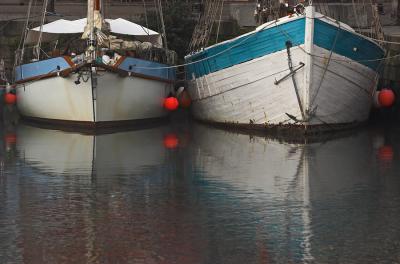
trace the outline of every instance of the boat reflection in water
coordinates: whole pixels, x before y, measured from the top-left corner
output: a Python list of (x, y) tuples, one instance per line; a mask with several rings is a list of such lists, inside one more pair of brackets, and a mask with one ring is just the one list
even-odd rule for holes
[(156, 219), (166, 213), (158, 209), (157, 200), (151, 193), (157, 192), (164, 173), (168, 172), (168, 150), (164, 145), (164, 139), (170, 130), (165, 126), (155, 127), (147, 129), (99, 135), (86, 135), (46, 129), (23, 125), (19, 125), (15, 133), (14, 152), (18, 161), (8, 165), (10, 173), (4, 173), (0, 185), (4, 187), (5, 193), (0, 198), (5, 214), (0, 217), (0, 229), (5, 225), (7, 231), (0, 235), (0, 256), (11, 263), (129, 263), (125, 261), (152, 259), (156, 261), (157, 257), (152, 250), (158, 239), (157, 235), (149, 236), (154, 229), (162, 233), (166, 226)]
[[(218, 204), (230, 202), (232, 207), (214, 212), (224, 226), (222, 233), (214, 235), (225, 237), (236, 232), (237, 239), (248, 240), (248, 245), (259, 250), (254, 255), (248, 254), (249, 259), (259, 257), (247, 263), (379, 263), (383, 260), (396, 262), (400, 261), (400, 228), (396, 221), (400, 216), (400, 179), (397, 175), (400, 168), (396, 161), (396, 149), (389, 143), (395, 141), (392, 134), (387, 135), (375, 129), (356, 130), (335, 134), (325, 135), (325, 138), (304, 139), (303, 143), (288, 143), (282, 140), (249, 136), (198, 126), (194, 131), (192, 144), (197, 152), (194, 158), (196, 166), (203, 171), (199, 176), (213, 198), (209, 198), (209, 208), (219, 208)], [(234, 248), (237, 240), (227, 241), (229, 245)], [(238, 259), (238, 255), (231, 258)]]
[(136, 170), (142, 167), (158, 165), (164, 161), (165, 152), (165, 148), (163, 144), (163, 136), (169, 131), (164, 127), (155, 127), (148, 129), (130, 131), (98, 135), (87, 135), (39, 128), (26, 125), (19, 125), (17, 132), (17, 136), (18, 140), (17, 149), (27, 164), (31, 164), (33, 168), (38, 168), (51, 174), (60, 175), (60, 174), (93, 176), (94, 171), (97, 176), (110, 173), (117, 174), (132, 173)]
[(166, 126), (94, 136), (69, 133), (19, 125), (16, 135), (16, 160), (7, 160), (0, 176), (0, 186), (3, 191), (0, 196), (0, 255), (8, 263), (279, 263), (379, 263), (381, 259), (396, 262), (399, 258), (400, 227), (396, 224), (400, 214), (400, 180), (396, 173), (399, 165), (395, 162), (397, 149), (389, 144), (390, 140), (370, 130), (358, 131), (340, 137), (312, 143), (290, 143), (280, 140), (233, 133), (196, 124), (184, 127), (175, 139)]

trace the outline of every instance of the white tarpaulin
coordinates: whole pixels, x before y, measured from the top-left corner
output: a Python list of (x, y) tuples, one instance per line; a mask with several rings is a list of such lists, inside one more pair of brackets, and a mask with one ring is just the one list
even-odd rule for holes
[(129, 35), (140, 36), (155, 35), (159, 35), (159, 33), (147, 28), (137, 24), (121, 18), (117, 18), (119, 19), (105, 19), (105, 21), (109, 23), (111, 32), (119, 34)]
[[(86, 18), (82, 19), (76, 20), (71, 21), (62, 19), (54, 21), (50, 23), (46, 24), (43, 25), (42, 30), (43, 33), (62, 34), (66, 34), (83, 33), (84, 27), (86, 24)], [(29, 30), (32, 31), (40, 31), (40, 26)]]
[[(144, 41), (148, 41), (154, 44), (161, 44), (161, 35), (157, 32), (137, 24), (121, 18), (117, 19), (106, 19), (104, 20), (110, 24), (110, 32), (118, 34), (136, 36), (139, 40)], [(43, 41), (51, 40), (57, 37), (53, 34), (74, 34), (83, 33), (88, 19), (84, 18), (83, 19), (75, 20), (70, 21), (62, 19), (43, 25), (42, 29), (43, 35)], [(28, 34), (27, 42), (32, 43), (36, 41), (38, 35), (41, 28), (37, 27), (30, 30)]]

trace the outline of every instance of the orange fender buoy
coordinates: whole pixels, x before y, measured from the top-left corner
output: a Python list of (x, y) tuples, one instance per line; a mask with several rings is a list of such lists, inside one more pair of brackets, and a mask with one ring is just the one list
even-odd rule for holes
[(391, 107), (393, 104), (395, 100), (395, 96), (392, 90), (388, 89), (381, 89), (383, 90), (379, 91), (378, 98), (379, 106), (384, 107)]
[(164, 136), (164, 138), (163, 142), (165, 147), (169, 149), (174, 149), (178, 146), (179, 142), (179, 141), (176, 135), (171, 133)]
[(15, 94), (11, 93), (6, 93), (4, 96), (4, 102), (7, 104), (14, 104), (16, 103), (16, 99), (17, 99)]
[(10, 134), (6, 134), (4, 138), (4, 142), (5, 141), (7, 145), (14, 145), (16, 143), (17, 139), (16, 134), (12, 133), (8, 133)]
[(168, 97), (164, 99), (164, 104), (163, 102), (164, 108), (166, 108), (168, 110), (173, 111), (177, 109), (179, 105), (179, 103), (177, 99), (177, 98), (170, 96), (172, 97)]
[(380, 147), (378, 151), (378, 156), (380, 161), (389, 162), (391, 162), (393, 159), (394, 154), (393, 149), (390, 145), (383, 145), (385, 146)]

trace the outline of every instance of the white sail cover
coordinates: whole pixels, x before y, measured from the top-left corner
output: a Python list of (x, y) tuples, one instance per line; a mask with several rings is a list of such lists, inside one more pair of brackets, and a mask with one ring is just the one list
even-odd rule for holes
[[(118, 34), (136, 36), (139, 40), (144, 41), (148, 41), (154, 44), (161, 44), (161, 35), (157, 32), (137, 24), (121, 18), (116, 19), (106, 19), (104, 20), (110, 24), (110, 32)], [(43, 25), (42, 28), (43, 35), (42, 37), (42, 41), (50, 41), (56, 38), (58, 34), (74, 34), (83, 33), (87, 22), (86, 17), (81, 19), (71, 21), (62, 19), (49, 23)], [(27, 41), (29, 43), (33, 43), (37, 40), (41, 27), (39, 26), (29, 30)]]
[[(82, 33), (85, 25), (86, 25), (86, 18), (82, 19), (76, 20), (71, 21), (62, 19), (54, 21), (50, 23), (46, 24), (43, 25), (42, 30), (43, 33), (60, 34), (67, 34)], [(29, 30), (32, 31), (40, 31), (40, 26)]]
[(121, 18), (117, 18), (119, 19), (105, 19), (110, 25), (111, 32), (119, 34), (129, 35), (140, 36), (157, 35), (161, 35), (157, 32), (137, 24)]

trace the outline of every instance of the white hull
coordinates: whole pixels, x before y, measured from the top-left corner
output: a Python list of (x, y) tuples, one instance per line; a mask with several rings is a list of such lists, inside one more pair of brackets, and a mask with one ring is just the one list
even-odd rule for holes
[[(210, 74), (189, 82), (189, 91), (193, 101), (193, 114), (198, 119), (215, 122), (229, 123), (274, 125), (295, 124), (295, 120), (291, 119), (287, 114), (294, 116), (300, 120), (302, 116), (293, 83), (290, 77), (275, 85), (275, 81), (280, 79), (289, 73), (287, 60), (282, 58), (287, 55), (285, 50), (275, 53)], [(314, 58), (311, 76), (311, 85), (304, 84), (304, 76), (309, 67), (305, 66), (294, 75), (300, 95), (309, 94), (309, 105), (306, 104), (304, 98), (300, 98), (304, 109), (315, 110), (315, 117), (311, 116), (308, 124), (313, 125), (326, 124), (341, 124), (365, 121), (368, 117), (372, 100), (372, 95), (376, 87), (376, 73), (367, 67), (334, 53), (331, 58), (344, 61), (337, 61), (331, 60), (319, 89), (320, 84), (326, 63), (326, 59), (322, 58)], [(294, 65), (298, 65), (300, 61), (305, 61), (305, 54), (296, 46), (291, 52)], [(314, 46), (314, 53), (326, 58), (330, 51)]]
[(312, 85), (307, 87), (310, 91), (310, 105), (316, 107), (315, 114), (315, 118), (311, 119), (311, 124), (329, 123), (331, 124), (340, 123), (338, 124), (367, 121), (372, 103), (373, 94), (376, 89), (378, 77), (376, 72), (361, 64), (352, 61), (345, 57), (335, 54), (332, 55), (332, 59), (329, 64), (324, 76), (323, 75), (327, 60), (330, 52), (314, 45), (312, 53), (325, 58), (313, 57)]
[(39, 80), (19, 85), (17, 89), (17, 105), (20, 112), (25, 117), (49, 120), (96, 123), (100, 122), (131, 121), (164, 117), (167, 113), (163, 108), (163, 99), (168, 93), (170, 85), (164, 82), (136, 77), (120, 77), (118, 74), (106, 71), (103, 71), (98, 73), (96, 82), (90, 77), (87, 79), (81, 77), (79, 85), (75, 83), (79, 76), (74, 73), (65, 78), (57, 76)]
[[(269, 55), (219, 71), (189, 82), (189, 92), (193, 101), (192, 108), (194, 116), (199, 119), (217, 122), (248, 124), (252, 122), (256, 124), (277, 124), (283, 122), (291, 122), (286, 113), (298, 116), (300, 112), (292, 82), (288, 79), (278, 85), (274, 85), (275, 80), (278, 79), (289, 73), (288, 68), (287, 60), (281, 58), (286, 55), (286, 50)], [(294, 65), (297, 65), (302, 58), (304, 58), (303, 54), (297, 47), (293, 51)], [(303, 71), (295, 76), (299, 83), (302, 79)]]
[[(373, 95), (376, 89), (378, 77), (377, 71), (363, 63), (350, 58), (359, 52), (360, 47), (348, 47), (341, 53), (348, 53), (350, 57), (344, 56), (314, 44), (314, 22), (312, 9), (307, 8), (309, 14), (305, 18), (305, 31), (303, 44), (296, 46), (290, 47), (290, 57), (286, 49), (275, 52), (199, 76), (193, 74), (189, 77), (188, 90), (193, 100), (192, 105), (192, 111), (195, 118), (205, 121), (219, 123), (267, 127), (297, 125), (301, 127), (318, 126), (345, 125), (359, 123), (367, 120), (371, 107)], [(340, 27), (319, 15), (320, 20), (335, 26), (339, 29), (358, 38), (364, 38), (342, 23)], [(272, 34), (270, 43), (283, 43), (278, 37), (287, 34), (279, 31), (280, 25), (269, 24), (266, 28), (274, 28), (279, 32)], [(328, 45), (336, 46), (336, 42), (319, 37), (318, 42), (325, 41)], [(292, 66), (295, 71), (292, 78), (289, 67), (289, 57), (291, 58)], [(210, 59), (210, 63), (217, 60), (219, 56)], [(234, 40), (236, 44), (239, 48), (241, 41)], [(241, 56), (233, 52), (232, 58)]]

